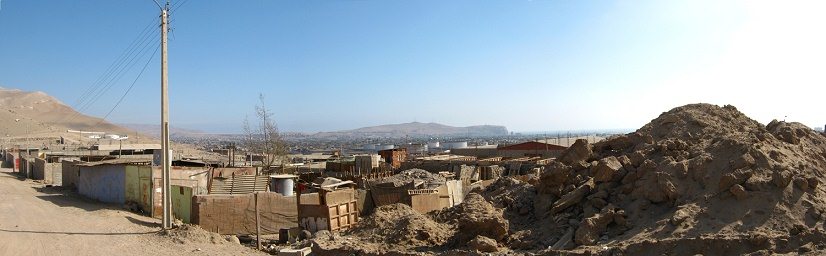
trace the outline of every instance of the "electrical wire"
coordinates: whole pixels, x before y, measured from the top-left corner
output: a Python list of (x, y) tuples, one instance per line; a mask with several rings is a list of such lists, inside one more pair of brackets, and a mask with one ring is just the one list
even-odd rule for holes
[(154, 25), (155, 22), (153, 17), (153, 22), (143, 29), (139, 34), (120, 55), (120, 56), (113, 61), (95, 82), (82, 93), (74, 105), (75, 109), (79, 110), (71, 115), (67, 115), (58, 122), (70, 120), (80, 115), (81, 107), (89, 102), (92, 96), (98, 94), (96, 93), (105, 82), (111, 79), (113, 75), (115, 75), (117, 71), (121, 69), (128, 59), (131, 59), (135, 53), (135, 50), (139, 49), (146, 41), (149, 38), (153, 35), (150, 28)]
[(178, 9), (186, 4), (190, 0), (184, 0), (181, 2), (177, 2), (180, 4), (176, 4), (171, 7), (170, 12), (174, 12), (178, 10)]
[(82, 103), (89, 94), (95, 90), (96, 90), (100, 83), (101, 83), (115, 70), (117, 66), (120, 66), (124, 59), (126, 59), (129, 54), (131, 54), (138, 44), (138, 42), (142, 42), (146, 37), (149, 30), (156, 22), (154, 18), (153, 18), (152, 22), (145, 27), (139, 34), (129, 45), (105, 70), (95, 81), (94, 83), (83, 92), (79, 98), (75, 103), (76, 107)]
[(151, 40), (147, 41), (138, 52), (138, 53), (132, 56), (127, 62), (127, 64), (120, 69), (115, 76), (110, 79), (102, 89), (97, 91), (84, 105), (80, 106), (79, 111), (85, 111), (95, 103), (115, 84), (125, 75), (128, 70), (129, 70), (137, 64), (137, 60), (147, 53), (148, 46), (152, 45), (153, 41), (157, 40), (157, 36), (153, 36)]
[(160, 48), (160, 46), (155, 49), (155, 50), (150, 56), (146, 63), (138, 74), (136, 78), (117, 102), (109, 111), (95, 126), (96, 126), (104, 122), (121, 103), (129, 93), (151, 62)]
[(90, 107), (107, 92), (111, 89), (113, 85), (120, 81), (123, 76), (137, 64), (137, 60), (142, 59), (149, 52), (145, 50), (151, 45), (153, 41), (156, 41), (157, 37), (149, 37), (154, 39), (146, 42), (136, 54), (130, 56), (119, 69), (115, 71), (114, 76), (110, 76), (108, 80), (103, 83), (104, 87), (92, 92), (91, 96), (80, 106), (76, 108), (74, 113), (68, 117), (68, 120), (81, 116), (83, 111), (87, 110)]

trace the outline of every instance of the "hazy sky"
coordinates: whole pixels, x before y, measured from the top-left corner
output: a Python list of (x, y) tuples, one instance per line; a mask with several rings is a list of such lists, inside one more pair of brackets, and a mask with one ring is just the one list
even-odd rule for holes
[[(826, 2), (820, 1), (414, 1), (226, 1), (178, 0), (180, 8), (173, 12), (169, 50), (171, 125), (217, 132), (239, 131), (244, 117), (252, 114), (259, 93), (266, 94), (266, 105), (274, 111), (282, 131), (318, 131), (356, 128), (362, 126), (415, 121), (456, 125), (497, 124), (518, 131), (637, 128), (670, 108), (689, 103), (731, 104), (763, 124), (776, 117), (820, 127), (826, 124), (823, 87), (826, 83)], [(153, 26), (160, 12), (152, 0), (107, 1), (3, 0), (0, 4), (0, 86), (44, 91), (73, 106), (140, 35), (146, 35), (146, 43), (160, 32)], [(107, 119), (121, 123), (157, 123), (159, 119), (159, 59), (156, 55), (122, 104)], [(83, 110), (89, 115), (104, 116), (131, 84), (157, 46), (149, 43), (143, 55), (137, 55), (134, 66), (112, 83), (109, 90)]]

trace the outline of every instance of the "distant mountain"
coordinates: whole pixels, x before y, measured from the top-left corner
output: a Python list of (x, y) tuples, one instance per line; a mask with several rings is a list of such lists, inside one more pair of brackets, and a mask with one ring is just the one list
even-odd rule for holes
[[(161, 128), (160, 124), (138, 124), (130, 123), (128, 124), (117, 124), (119, 125), (139, 132), (156, 138), (160, 138)], [(208, 133), (199, 130), (180, 128), (181, 127), (170, 126), (170, 137), (182, 136), (187, 137), (191, 136), (204, 135)]]
[(111, 134), (134, 134), (135, 132), (126, 128), (115, 125), (99, 118), (86, 115), (78, 112), (51, 96), (43, 92), (31, 92), (14, 89), (0, 88), (0, 128), (1, 136), (18, 137), (54, 137), (63, 136), (70, 140), (76, 138), (80, 134), (67, 132), (67, 130), (90, 131), (104, 132)]
[(412, 123), (392, 124), (366, 127), (350, 130), (330, 132), (321, 132), (313, 135), (313, 137), (322, 138), (359, 138), (380, 137), (399, 138), (408, 136), (413, 137), (453, 136), (492, 136), (507, 135), (508, 132), (505, 126), (484, 125), (463, 127), (457, 127), (434, 123), (430, 123), (410, 122)]

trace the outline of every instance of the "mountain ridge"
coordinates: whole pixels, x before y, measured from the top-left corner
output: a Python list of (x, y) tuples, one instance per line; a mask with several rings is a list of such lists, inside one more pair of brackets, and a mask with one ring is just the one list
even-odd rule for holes
[(95, 131), (124, 135), (135, 134), (135, 131), (110, 123), (106, 120), (81, 113), (52, 96), (42, 91), (27, 91), (5, 87), (0, 87), (0, 130), (3, 136), (14, 137), (64, 137), (70, 140), (77, 138), (77, 133), (71, 133), (66, 130)]
[(388, 137), (395, 138), (408, 136), (413, 137), (446, 136), (496, 136), (507, 135), (508, 131), (505, 126), (493, 125), (478, 125), (462, 127), (456, 127), (432, 122), (428, 123), (414, 122), (409, 123), (389, 124), (364, 127), (354, 129), (329, 132), (321, 132), (311, 135), (314, 137), (321, 138), (344, 137)]

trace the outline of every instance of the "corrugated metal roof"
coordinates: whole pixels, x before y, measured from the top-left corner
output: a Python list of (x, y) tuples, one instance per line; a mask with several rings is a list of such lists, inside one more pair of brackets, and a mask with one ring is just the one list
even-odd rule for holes
[(528, 142), (506, 146), (498, 148), (498, 150), (563, 150), (567, 148), (562, 146), (551, 144), (542, 143), (540, 142), (530, 141)]
[(268, 176), (258, 175), (234, 175), (233, 177), (225, 179), (213, 179), (209, 193), (212, 194), (223, 194), (227, 195), (234, 194), (247, 194), (255, 192), (263, 192), (267, 191), (267, 186), (269, 178)]
[(108, 165), (129, 164), (147, 164), (151, 162), (151, 160), (129, 159), (111, 159), (113, 160), (108, 160), (93, 162), (88, 162), (76, 164), (78, 166), (89, 166)]

